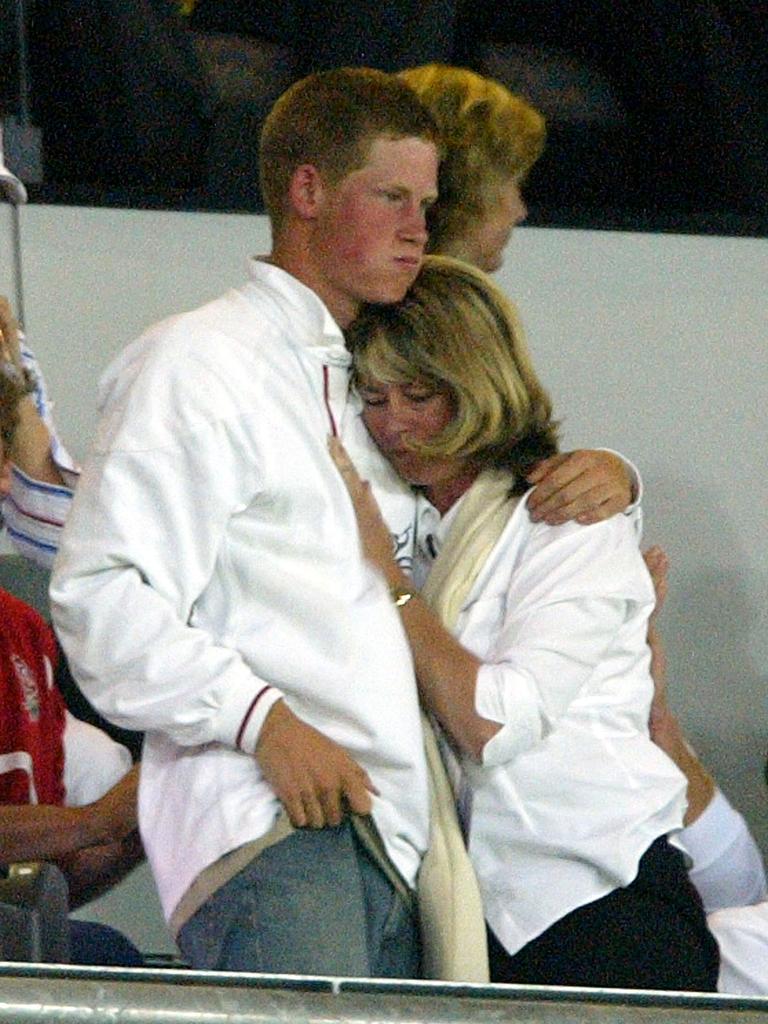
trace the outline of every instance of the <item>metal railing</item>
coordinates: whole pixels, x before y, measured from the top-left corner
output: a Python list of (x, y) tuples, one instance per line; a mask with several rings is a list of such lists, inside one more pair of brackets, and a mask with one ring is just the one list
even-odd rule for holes
[(653, 1024), (766, 1024), (768, 999), (675, 993), (517, 986), (467, 986), (428, 982), (395, 982), (202, 972), (186, 970), (135, 970), (38, 965), (0, 964), (0, 1024), (179, 1024), (399, 1024)]

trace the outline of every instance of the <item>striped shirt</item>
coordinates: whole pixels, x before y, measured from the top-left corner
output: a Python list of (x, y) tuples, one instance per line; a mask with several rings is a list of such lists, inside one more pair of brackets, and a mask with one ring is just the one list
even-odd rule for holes
[(61, 531), (70, 509), (75, 485), (79, 475), (79, 469), (58, 437), (52, 417), (52, 405), (37, 361), (33, 353), (22, 342), (21, 351), (23, 364), (35, 379), (34, 399), (39, 414), (51, 434), (51, 453), (53, 460), (67, 482), (67, 486), (56, 485), (35, 480), (13, 465), (10, 493), (2, 504), (2, 516), (8, 537), (19, 552), (42, 566), (50, 567), (58, 548)]

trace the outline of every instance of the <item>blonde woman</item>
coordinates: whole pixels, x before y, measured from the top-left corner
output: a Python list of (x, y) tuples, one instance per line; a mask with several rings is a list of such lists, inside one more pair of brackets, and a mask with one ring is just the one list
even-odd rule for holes
[(400, 75), (414, 90), (435, 119), (440, 129), (445, 151), (439, 174), (439, 197), (429, 212), (429, 251), (461, 258), (487, 272), (495, 271), (501, 266), (504, 250), (512, 230), (528, 215), (521, 191), (526, 177), (542, 153), (546, 137), (545, 121), (542, 115), (521, 97), (513, 94), (500, 83), (466, 69), (440, 64), (431, 64), (404, 70)]
[(647, 722), (653, 690), (645, 635), (655, 596), (629, 517), (619, 516), (591, 525), (533, 523), (528, 515), (526, 473), (533, 462), (556, 451), (556, 428), (548, 397), (535, 376), (511, 307), (486, 276), (455, 260), (431, 256), (402, 304), (369, 308), (348, 333), (365, 423), (377, 445), (400, 475), (418, 491), (422, 507), (414, 586), (392, 558), (390, 539), (369, 492), (338, 445), (333, 449), (357, 509), (364, 551), (397, 597), (414, 658), (422, 701), (440, 728), (489, 928), (492, 980), (510, 982), (666, 989), (715, 990), (718, 956), (680, 854), (666, 839), (683, 825), (686, 779), (649, 738)]
[[(544, 117), (526, 101), (496, 81), (469, 70), (442, 64), (427, 64), (400, 72), (400, 76), (416, 93), (439, 127), (444, 150), (439, 172), (439, 195), (427, 213), (429, 236), (427, 252), (457, 257), (489, 273), (502, 265), (504, 251), (513, 229), (528, 216), (522, 192), (527, 176), (543, 151), (546, 135)], [(639, 481), (634, 469), (612, 451), (583, 449), (541, 461), (529, 474), (529, 482), (538, 485), (528, 506), (531, 517), (554, 525), (570, 517), (587, 524), (625, 509), (639, 494)]]

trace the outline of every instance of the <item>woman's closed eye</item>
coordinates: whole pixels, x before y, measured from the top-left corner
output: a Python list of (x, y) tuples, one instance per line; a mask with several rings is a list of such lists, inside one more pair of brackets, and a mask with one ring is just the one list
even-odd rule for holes
[(434, 398), (437, 393), (435, 390), (422, 387), (406, 387), (403, 391), (404, 397), (410, 401), (417, 404), (426, 402)]
[(361, 400), (365, 406), (372, 407), (377, 407), (385, 405), (387, 401), (387, 396), (385, 392), (373, 389), (361, 387), (358, 391)]

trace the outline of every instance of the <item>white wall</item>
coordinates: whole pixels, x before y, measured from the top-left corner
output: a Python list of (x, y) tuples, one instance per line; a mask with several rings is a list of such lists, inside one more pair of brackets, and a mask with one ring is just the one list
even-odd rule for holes
[[(768, 751), (768, 515), (768, 478), (765, 439), (768, 422), (768, 240), (533, 229), (517, 231), (498, 280), (521, 306), (536, 363), (563, 420), (565, 446), (604, 445), (618, 448), (638, 463), (645, 481), (646, 541), (664, 544), (673, 561), (672, 589), (664, 621), (670, 654), (672, 697), (697, 747), (768, 850), (768, 801), (760, 770)], [(148, 322), (203, 301), (242, 279), (246, 257), (269, 246), (265, 219), (244, 215), (167, 213), (33, 206), (22, 211), (27, 332), (56, 397), (59, 428), (76, 453), (82, 456), (95, 421), (95, 382), (110, 357)], [(129, 895), (112, 896), (105, 912), (150, 950), (168, 949), (155, 905), (146, 898), (147, 878), (140, 874)], [(0, 288), (11, 288), (10, 217), (0, 209)]]

